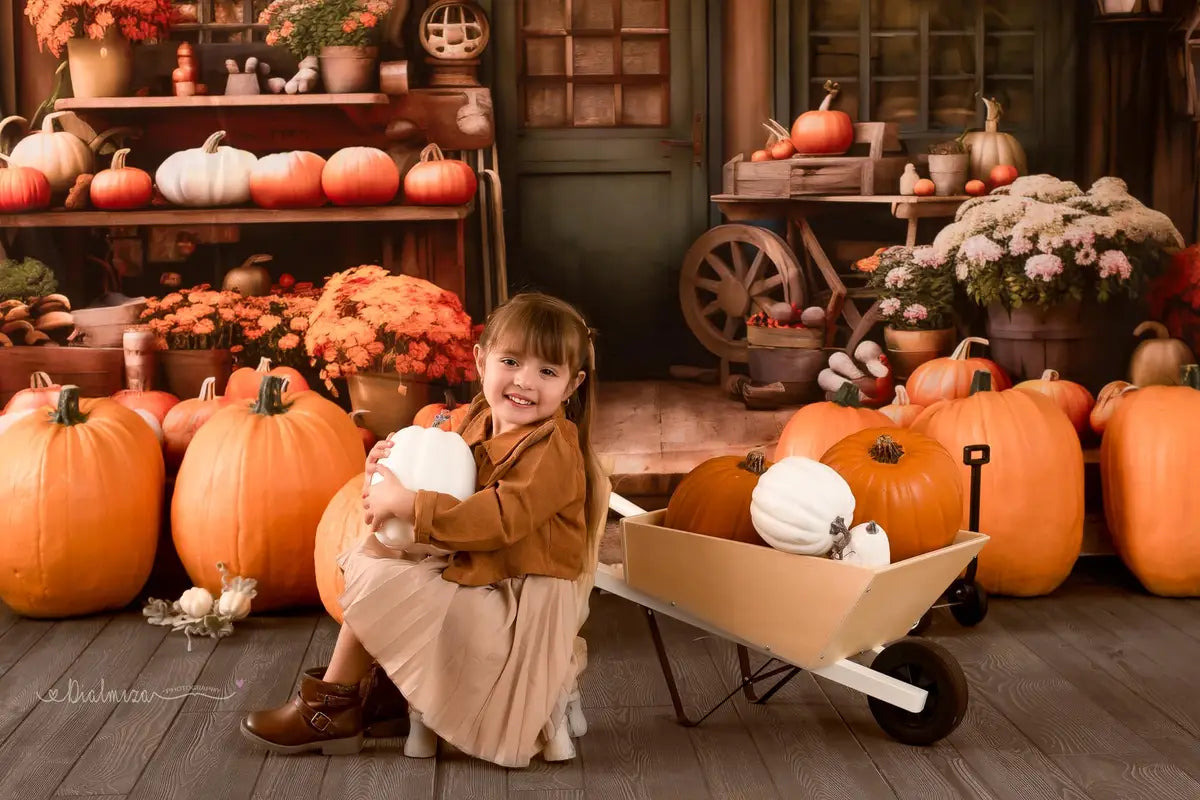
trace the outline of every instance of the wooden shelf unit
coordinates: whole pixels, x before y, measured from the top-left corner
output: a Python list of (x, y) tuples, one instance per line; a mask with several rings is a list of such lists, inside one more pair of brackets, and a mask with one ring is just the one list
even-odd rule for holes
[(85, 227), (156, 225), (329, 223), (346, 222), (454, 221), (466, 219), (473, 207), (473, 203), (457, 206), (425, 206), (403, 205), (352, 207), (325, 206), (321, 208), (274, 210), (244, 207), (212, 208), (153, 208), (125, 211), (75, 211), (57, 210), (20, 214), (0, 214), (0, 228)]
[(123, 109), (170, 109), (174, 110), (193, 108), (258, 108), (312, 106), (360, 106), (387, 105), (390, 101), (389, 95), (383, 93), (305, 94), (277, 94), (266, 93), (257, 95), (206, 95), (185, 97), (167, 96), (102, 97), (84, 98), (65, 98), (55, 101), (55, 111), (109, 111)]

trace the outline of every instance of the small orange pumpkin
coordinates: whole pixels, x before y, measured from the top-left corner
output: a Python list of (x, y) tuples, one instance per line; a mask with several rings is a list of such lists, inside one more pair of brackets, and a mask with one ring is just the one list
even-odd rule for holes
[(271, 368), (272, 360), (263, 356), (255, 370), (245, 366), (235, 370), (228, 379), (224, 396), (231, 402), (239, 402), (256, 398), (258, 396), (262, 381), (266, 375), (288, 378), (287, 393), (292, 394), (311, 389), (301, 373), (292, 367), (283, 366)]
[(892, 563), (945, 547), (954, 541), (962, 521), (963, 492), (958, 463), (939, 442), (914, 431), (889, 427), (864, 429), (841, 440), (827, 451), (821, 461), (835, 470), (851, 488), (855, 501), (853, 526), (873, 520), (887, 532)]
[(159, 390), (144, 390), (139, 380), (130, 380), (130, 389), (118, 391), (110, 398), (118, 403), (134, 411), (141, 410), (146, 411), (155, 418), (161, 427), (167, 413), (180, 402), (180, 398), (167, 392)]
[(131, 149), (123, 147), (113, 155), (110, 167), (95, 174), (89, 187), (90, 201), (96, 208), (106, 210), (124, 210), (140, 208), (149, 204), (153, 196), (153, 181), (149, 173), (141, 169), (126, 166), (126, 159)]
[(322, 175), (327, 161), (317, 154), (307, 151), (291, 151), (265, 155), (256, 162), (250, 171), (249, 184), (251, 198), (257, 206), (270, 209), (297, 208), (312, 208), (324, 206), (328, 201), (322, 188)]
[(1089, 417), (1089, 422), (1092, 429), (1097, 435), (1103, 436), (1108, 423), (1122, 400), (1129, 391), (1137, 390), (1137, 386), (1122, 380), (1110, 382), (1101, 388)]
[(908, 427), (920, 414), (924, 410), (925, 406), (912, 403), (905, 386), (896, 386), (894, 390), (894, 400), (888, 405), (882, 407), (878, 410), (889, 418), (898, 427)]
[(337, 563), (337, 556), (371, 533), (365, 523), (362, 505), (362, 488), (364, 481), (364, 473), (360, 473), (348, 479), (328, 503), (318, 525), (315, 538), (314, 561), (317, 589), (322, 604), (330, 616), (340, 625), (343, 621), (343, 612), (339, 599), (344, 590), (344, 577)]
[(818, 109), (806, 111), (798, 116), (793, 123), (790, 133), (795, 152), (802, 155), (840, 155), (849, 150), (854, 140), (854, 129), (851, 117), (845, 112), (838, 110), (831, 110), (830, 104), (841, 89), (836, 82), (826, 81), (823, 87), (827, 93)]
[(0, 160), (4, 165), (0, 170), (0, 212), (9, 213), (18, 213), (49, 208), (52, 191), (47, 177), (39, 170), (31, 167), (11, 164), (6, 155), (0, 153)]
[(787, 422), (782, 432), (774, 454), (774, 460), (780, 461), (789, 456), (802, 456), (819, 461), (831, 446), (845, 437), (864, 428), (881, 427), (893, 427), (892, 421), (879, 411), (862, 407), (859, 397), (859, 389), (848, 381), (840, 387), (833, 400), (811, 403), (798, 409)]
[(755, 450), (744, 456), (720, 456), (708, 459), (694, 468), (684, 477), (671, 495), (664, 518), (665, 527), (758, 545), (768, 545), (757, 532), (751, 520), (750, 509), (752, 494), (763, 472), (771, 466), (761, 450)]
[(423, 406), (414, 417), (413, 424), (425, 427), (434, 427), (448, 431), (455, 431), (460, 427), (468, 411), (470, 406), (457, 403), (450, 390), (445, 390), (445, 403), (434, 403)]
[(216, 412), (229, 403), (228, 398), (215, 395), (215, 377), (209, 377), (204, 380), (197, 397), (183, 400), (169, 410), (162, 421), (164, 445), (164, 453), (168, 467), (177, 469), (182, 460), (187, 449), (197, 430), (209, 420)]
[(975, 343), (989, 345), (988, 340), (980, 337), (967, 337), (960, 342), (950, 356), (934, 358), (919, 365), (905, 382), (911, 402), (928, 407), (940, 400), (965, 398), (969, 395), (974, 374), (981, 369), (991, 374), (991, 385), (995, 391), (1002, 391), (1012, 387), (1011, 379), (1000, 365), (989, 359), (969, 356), (970, 346)]
[(1087, 388), (1076, 382), (1061, 380), (1057, 371), (1052, 369), (1045, 369), (1040, 379), (1031, 379), (1018, 383), (1014, 388), (1029, 391), (1035, 391), (1050, 397), (1063, 411), (1071, 421), (1078, 434), (1082, 435), (1088, 427), (1090, 413), (1095, 404), (1095, 399)]
[(361, 146), (343, 147), (330, 156), (322, 171), (321, 184), (323, 192), (335, 205), (344, 206), (381, 205), (392, 203), (400, 184), (400, 172), (394, 160), (380, 148)]
[(16, 413), (21, 411), (34, 410), (46, 405), (57, 406), (61, 386), (53, 382), (47, 373), (40, 371), (34, 371), (30, 377), (30, 388), (17, 391), (10, 399), (0, 414)]
[(405, 202), (418, 205), (459, 205), (467, 203), (474, 197), (477, 187), (477, 178), (474, 170), (465, 161), (445, 158), (437, 143), (431, 143), (421, 151), (420, 162), (412, 166), (403, 179)]

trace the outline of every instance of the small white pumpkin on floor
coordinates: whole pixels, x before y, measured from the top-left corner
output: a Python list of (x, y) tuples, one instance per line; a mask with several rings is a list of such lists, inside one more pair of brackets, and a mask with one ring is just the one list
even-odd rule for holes
[[(412, 425), (393, 433), (388, 437), (393, 443), (392, 450), (379, 462), (392, 471), (402, 484), (411, 491), (427, 490), (451, 495), (462, 501), (476, 492), (477, 467), (470, 447), (458, 433), (416, 425)], [(413, 525), (390, 518), (375, 535), (387, 547), (403, 549), (407, 552), (437, 552), (438, 548), (421, 545), (412, 545)], [(383, 479), (378, 473), (372, 476), (372, 486)]]
[(828, 556), (832, 559), (867, 567), (878, 567), (890, 564), (890, 544), (886, 533), (883, 528), (873, 521), (868, 521), (849, 529), (835, 543)]
[(775, 549), (795, 554), (824, 556), (834, 547), (836, 533), (854, 518), (855, 499), (849, 485), (836, 471), (821, 462), (802, 456), (788, 456), (769, 467), (760, 477), (752, 493), (750, 512), (753, 525), (761, 537)]

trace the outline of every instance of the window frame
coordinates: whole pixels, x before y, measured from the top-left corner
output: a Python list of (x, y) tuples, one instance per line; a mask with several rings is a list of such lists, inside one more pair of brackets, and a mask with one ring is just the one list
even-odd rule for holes
[[(231, 44), (246, 44), (264, 41), (269, 26), (255, 22), (257, 16), (254, 11), (255, 0), (240, 0), (243, 13), (243, 23), (219, 23), (214, 21), (215, 13), (215, 0), (194, 0), (197, 10), (198, 23), (181, 23), (170, 27), (171, 41), (190, 41), (196, 44), (225, 44), (230, 42), (224, 41), (214, 42), (213, 33), (232, 34), (245, 32), (249, 34), (249, 40)], [(175, 33), (195, 34), (195, 38), (175, 38)]]

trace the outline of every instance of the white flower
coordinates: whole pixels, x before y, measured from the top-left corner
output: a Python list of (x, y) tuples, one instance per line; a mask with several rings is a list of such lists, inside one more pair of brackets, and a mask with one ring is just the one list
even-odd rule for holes
[(1010, 254), (1019, 256), (1027, 254), (1032, 250), (1033, 246), (1031, 240), (1023, 236), (1018, 233), (1014, 233), (1009, 246)]
[(891, 288), (902, 288), (911, 276), (911, 273), (908, 267), (894, 267), (886, 274), (884, 282), (886, 287)]
[(886, 298), (880, 302), (879, 312), (882, 316), (889, 317), (893, 315), (899, 310), (901, 303), (899, 299), (892, 297), (894, 298)]
[(1004, 256), (1004, 249), (986, 236), (977, 234), (964, 241), (959, 250), (959, 257), (977, 264), (985, 264), (998, 260)]
[(1130, 278), (1132, 266), (1124, 252), (1117, 250), (1107, 250), (1099, 254), (1099, 274), (1101, 278), (1117, 275), (1123, 280)]
[(1077, 251), (1075, 255), (1075, 263), (1081, 266), (1086, 266), (1095, 262), (1098, 256), (1096, 251), (1090, 246), (1085, 246)]
[(925, 319), (929, 316), (926, 307), (920, 304), (912, 304), (903, 312), (904, 319), (910, 322), (914, 322)]
[(945, 255), (932, 246), (924, 246), (915, 248), (912, 252), (912, 259), (919, 267), (932, 268), (940, 267), (945, 261)]
[(1031, 279), (1040, 278), (1047, 283), (1063, 272), (1063, 263), (1058, 256), (1051, 254), (1039, 254), (1031, 257), (1026, 261), (1024, 272)]

